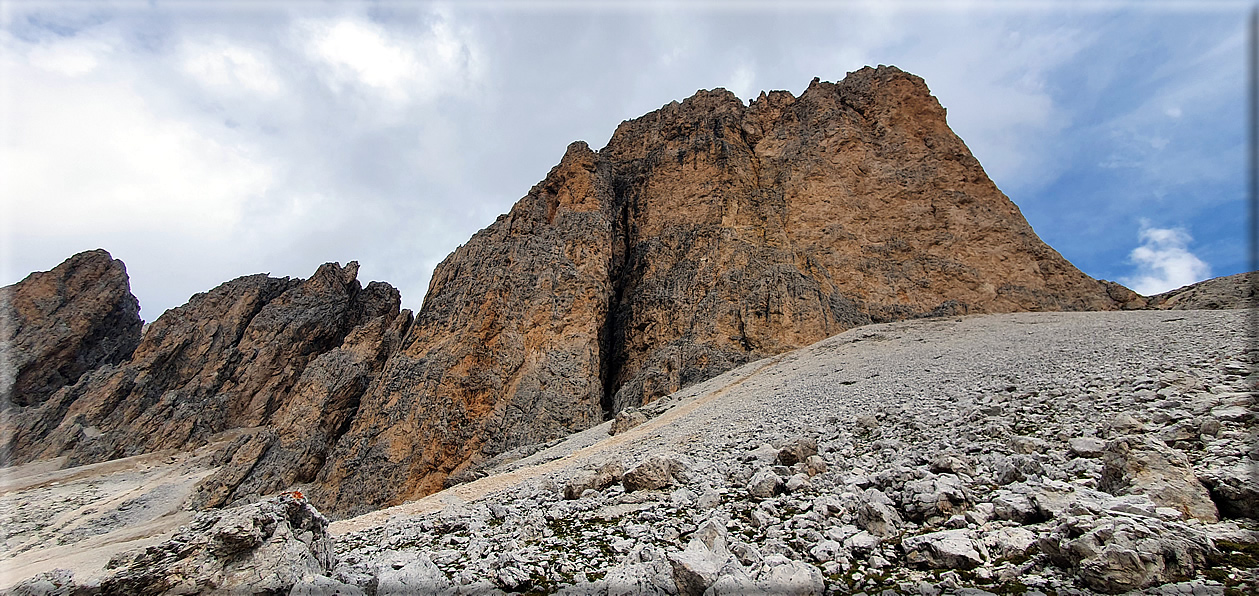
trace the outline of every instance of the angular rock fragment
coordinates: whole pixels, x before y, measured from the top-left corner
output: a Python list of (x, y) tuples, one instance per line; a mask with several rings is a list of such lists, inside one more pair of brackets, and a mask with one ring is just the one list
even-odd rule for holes
[(1242, 422), (1252, 417), (1253, 414), (1249, 408), (1241, 405), (1229, 405), (1213, 408), (1209, 414), (1218, 420), (1230, 422)]
[(344, 583), (335, 579), (320, 575), (309, 578), (305, 578), (295, 584), (288, 593), (288, 596), (367, 596), (366, 592), (354, 585)]
[(974, 475), (973, 470), (963, 455), (956, 453), (941, 453), (932, 458), (929, 469), (933, 474), (948, 473)]
[(672, 459), (666, 456), (654, 455), (625, 473), (621, 479), (622, 484), (627, 492), (642, 490), (657, 490), (670, 486), (673, 482), (673, 469), (675, 465)]
[(982, 564), (986, 557), (980, 552), (966, 530), (946, 530), (906, 537), (902, 540), (901, 547), (906, 555), (906, 562), (932, 569), (969, 569)]
[(864, 530), (862, 530), (845, 539), (843, 543), (845, 548), (859, 555), (867, 555), (877, 547), (881, 542), (879, 538)]
[(802, 437), (792, 441), (780, 449), (777, 454), (776, 459), (778, 464), (786, 466), (792, 466), (798, 463), (805, 461), (808, 457), (816, 455), (818, 452), (816, 439), (807, 437)]
[(622, 480), (624, 473), (624, 468), (620, 461), (612, 461), (601, 466), (597, 470), (580, 473), (566, 484), (564, 491), (564, 499), (573, 500), (579, 498), (587, 490), (602, 490)]
[(879, 502), (866, 502), (858, 509), (856, 522), (857, 526), (875, 536), (887, 537), (896, 534), (902, 522), (899, 513), (889, 505)]
[(754, 497), (763, 499), (772, 497), (780, 492), (784, 489), (784, 484), (782, 478), (771, 470), (763, 469), (758, 472), (748, 481), (747, 488), (748, 493)]
[(1100, 458), (1104, 451), (1106, 445), (1105, 441), (1092, 437), (1076, 437), (1069, 440), (1069, 446), (1070, 452), (1074, 457), (1093, 458)]
[(1064, 519), (1051, 534), (1039, 540), (1038, 545), (1055, 563), (1075, 570), (1087, 587), (1101, 592), (1116, 594), (1193, 576), (1206, 565), (1208, 557), (1217, 552), (1210, 539), (1180, 524), (1161, 522), (1153, 519), (1122, 516), (1104, 517), (1085, 515)]
[(1218, 521), (1218, 511), (1207, 490), (1197, 478), (1184, 454), (1167, 446), (1156, 439), (1138, 436), (1125, 436), (1109, 442), (1103, 455), (1104, 470), (1099, 488), (1114, 495), (1145, 494), (1159, 505), (1176, 508), (1186, 515), (1208, 522)]
[(740, 596), (761, 593), (765, 590), (751, 577), (743, 569), (727, 565), (722, 571), (717, 580), (704, 592), (704, 596)]
[(647, 422), (647, 416), (642, 412), (635, 408), (627, 408), (617, 414), (609, 431), (609, 434), (614, 436)]
[(700, 596), (717, 581), (727, 560), (728, 556), (716, 553), (711, 550), (699, 540), (692, 540), (685, 550), (668, 554), (668, 560), (673, 570), (673, 575), (679, 593), (688, 596)]
[(1002, 489), (997, 491), (992, 498), (993, 512), (993, 517), (997, 519), (1012, 521), (1022, 524), (1035, 523), (1042, 520), (1042, 515), (1035, 502), (1025, 493)]
[(287, 593), (293, 586), (320, 576), (329, 576), (334, 563), (331, 539), (327, 534), (328, 520), (303, 499), (291, 493), (226, 510), (204, 512), (169, 540), (136, 554), (117, 557), (106, 567), (114, 569), (101, 583), (101, 594), (193, 593), (212, 590)]
[(1259, 520), (1259, 462), (1251, 459), (1245, 459), (1228, 466), (1211, 467), (1197, 477), (1207, 488), (1213, 501), (1218, 507), (1219, 512), (1223, 517), (1230, 518), (1244, 517)]
[(756, 578), (759, 593), (770, 594), (781, 594), (793, 596), (815, 596), (823, 593), (825, 585), (821, 572), (815, 567), (801, 561), (791, 560), (780, 555), (769, 555), (763, 560), (762, 567)]
[(922, 520), (931, 516), (940, 516), (947, 517), (965, 510), (971, 500), (968, 492), (958, 476), (951, 474), (943, 474), (934, 477), (906, 482), (902, 491), (901, 501), (907, 517), (916, 520)]
[(820, 563), (824, 563), (842, 558), (846, 555), (846, 551), (841, 543), (831, 540), (822, 540), (809, 550), (809, 554)]
[(1025, 528), (1015, 527), (1017, 528), (1001, 528), (985, 536), (983, 542), (988, 551), (993, 557), (1008, 558), (1016, 558), (1028, 556), (1037, 547), (1038, 539), (1036, 534)]
[(1025, 454), (1016, 454), (1011, 456), (999, 458), (996, 465), (997, 483), (1003, 485), (1020, 482), (1043, 475), (1045, 470), (1035, 455)]
[(653, 580), (655, 574), (650, 566), (638, 563), (632, 563), (625, 565), (620, 565), (609, 570), (606, 575), (604, 583), (606, 587), (608, 596), (639, 596), (664, 593)]

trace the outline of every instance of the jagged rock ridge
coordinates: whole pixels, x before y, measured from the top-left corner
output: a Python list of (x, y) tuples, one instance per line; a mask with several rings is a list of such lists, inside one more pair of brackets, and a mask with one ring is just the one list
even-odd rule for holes
[[(571, 436), (531, 456), (490, 470), (492, 476), (395, 508), (328, 524), (296, 492), (190, 518), (145, 549), (123, 540), (95, 566), (78, 556), (59, 562), (53, 549), (92, 547), (81, 518), (127, 516), (138, 509), (135, 489), (93, 491), (120, 470), (65, 470), (56, 478), (36, 475), (17, 481), (37, 507), (13, 507), (13, 492), (0, 497), (0, 510), (13, 511), (0, 552), (11, 581), (27, 575), (11, 594), (95, 593), (468, 594), (543, 593), (572, 594), (984, 594), (1252, 594), (1259, 589), (1256, 467), (1259, 463), (1254, 393), (1256, 352), (1246, 330), (1247, 312), (1182, 312), (1032, 313), (909, 321), (863, 327), (723, 374), (644, 406), (648, 422), (613, 433), (613, 421)], [(126, 462), (151, 480), (170, 477), (194, 464), (147, 457)], [(43, 535), (47, 550), (22, 552), (33, 535)], [(141, 482), (134, 468), (121, 483)], [(143, 515), (170, 519), (156, 507)]]
[(515, 206), (438, 265), (415, 323), (392, 287), (378, 282), (360, 288), (355, 266), (326, 265), (307, 281), (251, 276), (228, 282), (155, 320), (129, 360), (101, 366), (37, 405), (5, 417), (12, 462), (67, 455), (69, 465), (222, 440), (221, 470), (203, 484), (196, 503), (208, 507), (305, 483), (317, 506), (340, 515), (392, 504), (439, 489), (450, 477), (471, 478), (490, 457), (568, 434), (749, 361), (800, 347), (861, 324), (931, 315), (1034, 310), (1103, 310), (1144, 306), (1144, 300), (1124, 287), (1091, 279), (1043, 244), (946, 123), (944, 110), (919, 78), (891, 67), (863, 68), (836, 84), (814, 81), (799, 98), (778, 90), (745, 104), (725, 90), (706, 91), (621, 125), (602, 151), (574, 142), (556, 167)]
[[(97, 367), (77, 383), (63, 387), (39, 407), (13, 409), (3, 420), (9, 464), (65, 455), (67, 467), (166, 449), (190, 449), (236, 431), (235, 440), (227, 442), (221, 456), (222, 469), (204, 483), (195, 504), (213, 507), (243, 495), (272, 493), (314, 478), (328, 451), (411, 321), (410, 311), (401, 311), (398, 290), (379, 281), (362, 288), (357, 280), (357, 262), (344, 267), (327, 263), (307, 280), (252, 275), (230, 281), (160, 316), (146, 331), (128, 361)], [(18, 294), (26, 292), (26, 281), (12, 288)]]

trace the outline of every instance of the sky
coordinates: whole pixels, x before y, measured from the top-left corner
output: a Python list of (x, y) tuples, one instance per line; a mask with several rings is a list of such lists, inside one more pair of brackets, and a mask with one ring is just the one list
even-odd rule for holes
[(526, 194), (578, 139), (601, 149), (619, 123), (706, 89), (725, 87), (746, 101), (766, 89), (801, 93), (814, 76), (833, 82), (866, 65), (889, 64), (921, 76), (948, 112), (948, 121), (1043, 240), (1092, 277), (1116, 280), (1146, 295), (1249, 269), (1245, 162), (1247, 2), (1138, 3), (1006, 2), (751, 3), (401, 2), (0, 2), (0, 286), (54, 266), (77, 252), (101, 247), (125, 262), (146, 321), (229, 279), (256, 273), (307, 278), (322, 262), (360, 262), (360, 281), (385, 280), (402, 290), (404, 307), (419, 310), (434, 265)]

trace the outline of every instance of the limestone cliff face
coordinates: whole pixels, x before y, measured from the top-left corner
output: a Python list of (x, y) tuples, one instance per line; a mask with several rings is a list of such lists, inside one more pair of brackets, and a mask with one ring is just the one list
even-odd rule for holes
[(610, 381), (618, 408), (640, 404), (743, 361), (805, 345), (859, 324), (927, 315), (1034, 310), (1112, 309), (1118, 306), (1102, 284), (1088, 277), (1039, 240), (1013, 203), (998, 190), (963, 143), (946, 125), (945, 112), (920, 79), (892, 67), (864, 68), (836, 84), (814, 81), (798, 99), (783, 91), (764, 94), (746, 106), (725, 91), (706, 92), (621, 125), (599, 157), (612, 163), (618, 223), (615, 265), (614, 356)]
[(401, 350), (391, 359), (319, 478), (311, 498), (340, 510), (359, 510), (438, 490), (449, 472), (514, 447), (552, 439), (602, 422), (603, 368), (606, 357), (606, 318), (612, 287), (609, 271), (612, 252), (611, 192), (607, 169), (583, 143), (574, 143), (558, 166), (507, 214), (479, 233), (436, 268), (424, 306)]
[(72, 385), (85, 373), (104, 365), (116, 364), (130, 357), (139, 342), (142, 325), (137, 299), (130, 293), (129, 280), (124, 264), (100, 249), (75, 255), (50, 271), (33, 273), (19, 283), (0, 289), (0, 397), (0, 410), (15, 406), (40, 405), (63, 386)]
[(1133, 296), (1121, 287), (1092, 280), (1043, 243), (947, 125), (944, 110), (919, 78), (892, 67), (864, 68), (836, 84), (814, 81), (799, 98), (778, 90), (745, 104), (724, 90), (706, 91), (621, 125), (597, 154), (581, 143), (573, 143), (558, 167), (507, 213), (439, 264), (414, 329), (385, 367), (318, 479), (319, 506), (345, 512), (384, 506), (439, 489), (444, 478), (515, 446), (555, 438), (748, 361), (799, 347), (864, 323), (931, 315), (1038, 310), (1116, 309)]

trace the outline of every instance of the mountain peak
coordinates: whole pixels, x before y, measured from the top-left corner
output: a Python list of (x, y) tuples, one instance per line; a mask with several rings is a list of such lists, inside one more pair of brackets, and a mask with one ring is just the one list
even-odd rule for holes
[(357, 263), (324, 265), (307, 281), (251, 276), (224, 285), (157, 319), (132, 360), (65, 393), (55, 407), (33, 409), (13, 448), (19, 461), (62, 454), (81, 464), (157, 449), (199, 446), (232, 429), (250, 429), (227, 448), (222, 469), (203, 483), (196, 503), (216, 506), (304, 481), (318, 506), (341, 515), (394, 504), (478, 475), (494, 459), (554, 440), (751, 361), (798, 348), (863, 324), (931, 316), (1047, 310), (1112, 310), (1131, 305), (1131, 296), (1082, 273), (1041, 241), (945, 122), (945, 112), (920, 78), (890, 66), (853, 71), (836, 84), (815, 79), (798, 98), (785, 91), (764, 92), (746, 105), (726, 89), (705, 90), (619, 125), (603, 150), (573, 141), (557, 165), (504, 215), (476, 234), (436, 267), (420, 313), (400, 312), (398, 292), (386, 284), (359, 285)]

